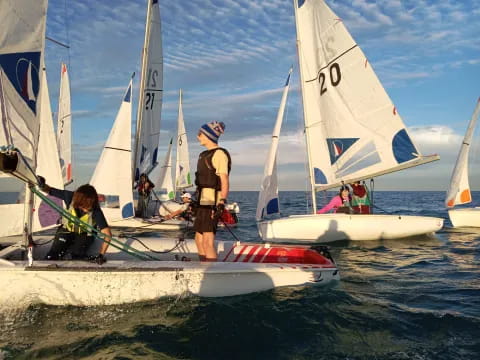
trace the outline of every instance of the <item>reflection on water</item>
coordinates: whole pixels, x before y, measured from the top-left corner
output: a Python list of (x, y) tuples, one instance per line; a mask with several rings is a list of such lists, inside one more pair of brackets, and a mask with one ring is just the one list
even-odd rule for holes
[[(21, 312), (3, 311), (0, 316), (0, 358), (31, 359), (99, 358), (106, 359), (396, 359), (476, 359), (480, 353), (480, 229), (447, 229), (435, 235), (398, 240), (355, 242), (341, 241), (331, 245), (331, 251), (340, 268), (342, 281), (334, 286), (288, 288), (245, 296), (217, 299), (202, 299), (191, 296), (161, 299), (157, 302), (93, 308), (33, 306)], [(424, 215), (448, 217), (443, 208), (443, 193), (377, 193), (376, 198), (388, 212), (398, 207), (405, 213), (415, 214), (420, 208)], [(231, 196), (241, 207), (240, 225), (233, 232), (244, 240), (259, 241), (254, 219), (257, 193), (241, 192)], [(286, 213), (301, 213), (305, 211), (304, 194), (292, 192), (281, 194), (281, 205), (287, 202), (291, 205), (281, 209)], [(221, 230), (218, 237), (225, 239), (232, 238), (228, 232)]]

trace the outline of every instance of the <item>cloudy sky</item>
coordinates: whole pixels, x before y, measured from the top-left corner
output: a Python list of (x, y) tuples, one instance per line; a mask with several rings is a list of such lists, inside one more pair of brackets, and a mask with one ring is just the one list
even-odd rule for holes
[[(293, 4), (292, 0), (196, 0), (160, 1), (164, 55), (164, 104), (162, 112), (161, 154), (165, 152), (168, 139), (176, 132), (177, 100), (179, 87), (184, 90), (184, 113), (193, 167), (200, 149), (195, 136), (200, 125), (213, 119), (224, 121), (228, 127), (220, 142), (231, 151), (234, 164), (231, 178), (233, 190), (258, 190), (283, 85), (290, 65), (294, 66), (291, 90), (279, 148), (279, 181), (281, 190), (303, 190), (306, 182), (304, 138), (302, 132)], [(447, 186), (460, 143), (480, 92), (480, 0), (328, 0), (328, 4), (344, 22), (354, 38), (365, 53), (402, 117), (423, 154), (439, 153), (442, 159), (438, 162), (378, 178), (375, 188), (389, 190), (445, 190)], [(140, 54), (144, 36), (146, 0), (118, 0), (114, 1), (82, 0), (49, 0), (47, 35), (72, 46), (68, 51), (48, 41), (46, 50), (48, 78), (53, 109), (57, 107), (60, 61), (66, 61), (70, 65), (73, 117), (74, 176), (77, 184), (88, 182), (109, 132), (132, 72), (140, 72)], [(480, 140), (471, 153), (471, 181), (474, 189), (480, 189)], [(138, 76), (135, 91), (134, 102), (138, 97)]]

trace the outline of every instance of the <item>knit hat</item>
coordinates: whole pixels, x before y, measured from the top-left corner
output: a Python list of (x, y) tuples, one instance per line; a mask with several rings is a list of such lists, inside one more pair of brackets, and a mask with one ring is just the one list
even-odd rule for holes
[(223, 122), (212, 121), (212, 122), (202, 125), (200, 129), (199, 128), (199, 132), (203, 133), (205, 136), (215, 143), (218, 143), (218, 139), (220, 135), (224, 133), (225, 125)]

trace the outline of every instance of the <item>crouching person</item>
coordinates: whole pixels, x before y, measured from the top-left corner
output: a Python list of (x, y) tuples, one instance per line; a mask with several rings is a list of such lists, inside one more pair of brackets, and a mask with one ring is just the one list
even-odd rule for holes
[(93, 186), (87, 184), (81, 186), (74, 191), (62, 190), (50, 187), (45, 183), (45, 179), (39, 177), (41, 182), (40, 186), (41, 190), (64, 201), (68, 212), (82, 221), (98, 229), (104, 234), (108, 236), (107, 241), (102, 244), (99, 254), (97, 256), (88, 258), (86, 253), (94, 241), (94, 236), (92, 236), (86, 226), (79, 225), (64, 218), (61, 225), (56, 234), (51, 248), (46, 257), (46, 260), (61, 260), (67, 252), (70, 252), (72, 259), (77, 260), (91, 260), (99, 264), (106, 262), (105, 256), (112, 234), (104, 215), (99, 205), (97, 192)]

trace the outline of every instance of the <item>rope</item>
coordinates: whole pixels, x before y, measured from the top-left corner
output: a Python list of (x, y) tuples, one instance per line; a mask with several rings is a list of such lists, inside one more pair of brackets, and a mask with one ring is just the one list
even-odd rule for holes
[(119, 236), (124, 238), (133, 240), (138, 242), (144, 247), (148, 250), (154, 253), (161, 254), (166, 254), (171, 252), (179, 248), (181, 244), (185, 243), (184, 242), (184, 238), (180, 237), (174, 246), (174, 247), (168, 250), (162, 251), (158, 251), (153, 249), (149, 247), (139, 239), (135, 237), (126, 236), (123, 234)]
[[(104, 242), (108, 243), (112, 246), (130, 255), (138, 258), (142, 260), (161, 260), (153, 256), (144, 253), (114, 238), (102, 233), (90, 225), (82, 221), (68, 212), (64, 209), (60, 207), (45, 195), (40, 192), (39, 190), (32, 186), (30, 188), (33, 193), (38, 196), (48, 205), (69, 221), (74, 223), (75, 225), (82, 226), (85, 228), (97, 238)], [(106, 240), (109, 239), (110, 241)]]
[(240, 241), (238, 238), (233, 232), (230, 228), (224, 221), (220, 216), (219, 220), (222, 222), (225, 227), (230, 233), (237, 242), (241, 242)]

